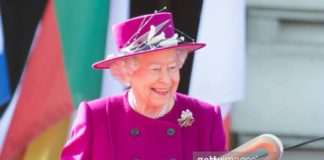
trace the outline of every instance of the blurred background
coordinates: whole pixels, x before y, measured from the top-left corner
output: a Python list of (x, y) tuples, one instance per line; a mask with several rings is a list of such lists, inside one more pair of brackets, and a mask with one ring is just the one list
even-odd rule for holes
[[(314, 138), (324, 136), (324, 128), (321, 124), (324, 119), (324, 104), (323, 100), (324, 92), (324, 13), (324, 1), (282, 0), (265, 1), (263, 0), (247, 0), (246, 24), (247, 28), (246, 37), (246, 83), (245, 98), (241, 101), (236, 103), (233, 110), (232, 133), (236, 133), (237, 142), (240, 143), (252, 138), (262, 133), (270, 133), (274, 134), (280, 138), (285, 146), (289, 146)], [(284, 153), (284, 159), (324, 159), (324, 142), (320, 141), (315, 143), (307, 145), (293, 151), (288, 151)]]
[[(324, 135), (324, 98), (324, 0), (311, 1), (301, 0), (188, 0), (29, 0), (22, 1), (14, 0), (1, 0), (0, 51), (0, 160), (49, 160), (60, 159), (60, 152), (68, 137), (74, 113), (80, 102), (121, 93), (124, 89), (119, 82), (113, 79), (108, 71), (101, 71), (90, 69), (93, 62), (103, 59), (107, 54), (116, 52), (111, 33), (111, 26), (135, 16), (152, 13), (166, 7), (165, 11), (172, 12), (175, 26), (180, 30), (199, 42), (204, 42), (208, 45), (194, 54), (190, 54), (181, 72), (181, 81), (178, 91), (221, 106), (224, 127), (227, 135), (228, 149), (232, 149), (264, 133), (270, 133), (278, 136), (286, 147)], [(324, 159), (324, 142), (320, 141), (284, 153), (284, 160)]]

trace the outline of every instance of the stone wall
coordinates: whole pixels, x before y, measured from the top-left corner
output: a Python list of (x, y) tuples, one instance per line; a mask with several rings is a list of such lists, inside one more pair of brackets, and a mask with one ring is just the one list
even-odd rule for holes
[[(287, 145), (292, 145), (299, 142), (316, 137), (324, 136), (324, 25), (324, 0), (311, 1), (303, 0), (274, 0), (270, 1), (260, 0), (247, 0), (247, 30), (246, 95), (245, 99), (235, 105), (233, 112), (232, 130), (239, 135), (239, 143), (242, 143), (255, 136), (264, 133), (272, 133), (278, 136)], [(314, 150), (324, 150), (324, 142), (320, 142), (313, 145), (309, 145), (303, 148)]]

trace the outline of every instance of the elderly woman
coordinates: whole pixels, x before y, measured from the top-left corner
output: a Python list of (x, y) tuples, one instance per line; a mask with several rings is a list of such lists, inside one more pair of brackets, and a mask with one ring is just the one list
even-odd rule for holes
[(93, 64), (94, 69), (111, 69), (112, 75), (130, 88), (120, 95), (95, 100), (81, 103), (72, 129), (70, 138), (64, 147), (62, 154), (62, 159), (71, 159), (100, 160), (105, 159), (118, 160), (139, 159), (150, 160), (155, 159), (168, 160), (172, 159), (183, 160), (193, 159), (193, 152), (204, 151), (210, 151), (221, 152), (225, 151), (225, 139), (219, 106), (215, 106), (176, 92), (180, 79), (179, 71), (185, 61), (187, 54), (205, 46), (205, 44), (192, 42), (184, 42), (184, 38), (175, 34), (171, 14), (163, 12), (137, 17), (116, 25), (112, 28), (118, 50), (118, 54), (111, 54), (106, 59)]

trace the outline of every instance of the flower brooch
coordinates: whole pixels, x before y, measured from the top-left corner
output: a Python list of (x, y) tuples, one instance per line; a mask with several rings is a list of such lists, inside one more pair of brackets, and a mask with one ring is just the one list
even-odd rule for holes
[(182, 111), (181, 116), (182, 117), (178, 119), (178, 122), (181, 127), (186, 127), (191, 126), (194, 121), (194, 118), (192, 112), (188, 109), (184, 110), (186, 111)]

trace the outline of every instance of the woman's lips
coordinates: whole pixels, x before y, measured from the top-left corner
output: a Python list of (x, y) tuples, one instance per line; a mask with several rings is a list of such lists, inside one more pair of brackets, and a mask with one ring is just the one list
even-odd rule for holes
[(161, 96), (165, 96), (168, 95), (168, 94), (170, 90), (169, 88), (152, 88), (153, 92)]

